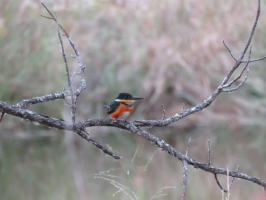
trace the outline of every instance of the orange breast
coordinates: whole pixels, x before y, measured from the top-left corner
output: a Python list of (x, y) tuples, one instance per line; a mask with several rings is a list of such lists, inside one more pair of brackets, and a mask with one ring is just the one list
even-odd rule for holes
[(134, 108), (134, 106), (130, 107), (130, 108), (122, 104), (120, 104), (118, 108), (117, 108), (115, 112), (113, 112), (110, 116), (113, 118), (118, 118), (123, 115), (123, 113), (128, 111), (130, 114), (133, 112)]

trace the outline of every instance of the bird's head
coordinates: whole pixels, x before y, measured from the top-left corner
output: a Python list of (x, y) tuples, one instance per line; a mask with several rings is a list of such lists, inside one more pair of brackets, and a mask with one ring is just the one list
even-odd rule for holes
[(143, 99), (145, 98), (134, 96), (130, 95), (132, 94), (126, 93), (118, 93), (120, 94), (116, 97), (115, 101), (119, 102), (123, 102), (129, 104), (133, 103), (136, 99), (137, 100)]

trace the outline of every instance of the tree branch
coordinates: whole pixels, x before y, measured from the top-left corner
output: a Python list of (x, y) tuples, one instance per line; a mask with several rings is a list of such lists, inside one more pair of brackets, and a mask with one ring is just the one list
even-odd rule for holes
[(73, 91), (73, 84), (70, 79), (69, 69), (68, 64), (65, 53), (63, 44), (60, 31), (58, 22), (56, 18), (55, 19), (57, 23), (57, 30), (60, 43), (62, 54), (66, 69), (66, 73), (68, 85), (69, 90), (71, 95), (70, 94), (71, 100), (71, 110), (72, 108), (71, 112), (72, 120), (73, 124), (75, 122), (76, 106), (75, 102), (74, 98), (75, 99)]
[(85, 130), (81, 131), (83, 130), (79, 130), (77, 131), (78, 135), (79, 135), (86, 140), (91, 143), (96, 147), (100, 149), (100, 151), (101, 149), (103, 153), (107, 154), (116, 159), (121, 159), (122, 157), (114, 153), (110, 150), (107, 148), (103, 146), (93, 139), (89, 137), (89, 135)]
[(82, 91), (86, 89), (86, 83), (84, 71), (85, 71), (85, 66), (83, 66), (81, 57), (74, 43), (69, 35), (66, 31), (61, 25), (59, 22), (57, 22), (54, 16), (49, 10), (43, 3), (41, 3), (50, 15), (52, 17), (48, 17), (42, 16), (48, 19), (51, 19), (58, 23), (59, 26), (64, 33), (73, 49), (76, 55), (76, 57), (78, 60), (78, 64), (80, 71), (81, 80), (81, 84), (79, 88), (77, 89), (76, 90), (74, 94), (77, 96), (79, 96), (80, 95)]
[(21, 108), (25, 108), (26, 107), (34, 104), (46, 102), (58, 99), (64, 99), (65, 97), (65, 96), (64, 92), (60, 92), (58, 93), (54, 93), (38, 97), (36, 97), (28, 99), (23, 100), (18, 103), (17, 102), (17, 106)]
[[(52, 17), (47, 17), (43, 16), (43, 17), (54, 20), (57, 24), (58, 29), (58, 34), (61, 46), (62, 53), (66, 67), (67, 74), (68, 86), (70, 91), (71, 97), (71, 103), (72, 113), (71, 111), (72, 119), (73, 124), (75, 121), (76, 108), (77, 98), (81, 93), (83, 91), (86, 89), (86, 83), (85, 76), (84, 72), (85, 68), (82, 63), (82, 60), (78, 51), (74, 43), (67, 32), (65, 30), (58, 21), (57, 19), (47, 7), (42, 3), (42, 4), (47, 11), (50, 15)], [(64, 51), (61, 35), (59, 28), (63, 31), (74, 51), (78, 60), (78, 68), (80, 69), (80, 73), (79, 73), (81, 77), (81, 84), (79, 88), (78, 87), (74, 93), (73, 91), (73, 84), (74, 78), (77, 74), (77, 69), (75, 70), (73, 75), (71, 76), (70, 77), (69, 70), (66, 58)]]
[[(39, 122), (41, 124), (63, 130), (78, 132), (83, 130), (87, 127), (102, 126), (106, 126), (115, 127), (126, 130), (143, 137), (150, 141), (163, 151), (165, 151), (169, 154), (177, 158), (181, 161), (184, 160), (190, 165), (203, 170), (215, 174), (221, 174), (226, 175), (228, 170), (221, 168), (217, 168), (193, 159), (189, 157), (182, 154), (171, 146), (155, 136), (135, 126), (133, 122), (123, 121), (125, 120), (101, 119), (92, 119), (84, 121), (77, 122), (73, 124), (69, 122), (46, 116), (27, 110), (8, 104), (4, 102), (0, 101), (0, 108), (5, 111), (5, 113), (35, 122)], [(229, 176), (237, 178), (246, 180), (257, 184), (261, 186), (266, 187), (266, 183), (264, 180), (241, 173), (233, 171), (229, 171)], [(86, 135), (81, 136), (88, 141), (93, 143)], [(119, 158), (115, 156), (114, 159), (120, 159)]]

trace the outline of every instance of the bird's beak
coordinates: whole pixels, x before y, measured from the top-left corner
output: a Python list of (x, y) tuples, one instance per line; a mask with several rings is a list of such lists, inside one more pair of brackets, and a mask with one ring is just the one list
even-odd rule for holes
[(134, 96), (129, 100), (138, 100), (143, 99), (145, 98)]

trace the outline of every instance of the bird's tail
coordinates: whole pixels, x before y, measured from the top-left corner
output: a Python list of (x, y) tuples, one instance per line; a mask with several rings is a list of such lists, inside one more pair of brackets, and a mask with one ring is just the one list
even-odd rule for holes
[(109, 110), (110, 107), (106, 105), (103, 105), (103, 107), (107, 109), (107, 113), (105, 114), (110, 115), (108, 114)]
[(103, 107), (109, 109), (109, 106), (105, 105), (103, 105)]

